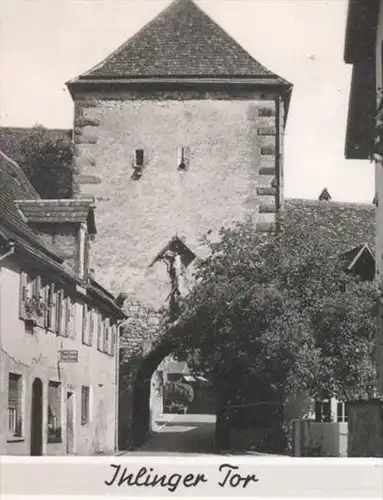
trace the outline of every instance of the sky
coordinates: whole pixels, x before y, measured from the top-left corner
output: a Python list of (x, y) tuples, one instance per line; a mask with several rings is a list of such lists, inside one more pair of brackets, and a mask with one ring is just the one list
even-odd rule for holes
[[(374, 196), (374, 166), (368, 161), (345, 160), (344, 149), (351, 71), (351, 66), (345, 64), (343, 58), (347, 4), (347, 0), (196, 0), (197, 4), (261, 63), (294, 85), (285, 138), (285, 197), (316, 199), (324, 187), (328, 188), (333, 200), (371, 203)], [(64, 83), (101, 61), (171, 2), (168, 0), (0, 0), (0, 125), (28, 127), (38, 123), (47, 127), (71, 128), (73, 119), (73, 103)]]

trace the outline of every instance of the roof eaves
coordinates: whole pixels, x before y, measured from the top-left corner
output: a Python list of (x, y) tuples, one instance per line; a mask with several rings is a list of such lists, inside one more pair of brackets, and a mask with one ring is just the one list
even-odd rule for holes
[(332, 207), (337, 208), (335, 207), (354, 208), (366, 208), (374, 210), (375, 208), (373, 203), (352, 202), (346, 201), (337, 201), (333, 200), (325, 201), (320, 201), (316, 199), (296, 198), (285, 198), (285, 202), (287, 205), (290, 204), (297, 206), (302, 205), (314, 206), (323, 207)]
[(89, 291), (91, 293), (99, 299), (105, 305), (110, 309), (118, 316), (122, 319), (126, 318), (127, 316), (117, 304), (114, 296), (108, 291), (99, 284), (99, 283), (92, 279), (90, 279), (89, 284), (87, 288)]
[[(101, 67), (107, 62), (114, 57), (117, 53), (126, 48), (130, 45), (139, 37), (146, 31), (150, 29), (153, 23), (166, 16), (169, 10), (173, 8), (175, 2), (171, 2), (166, 8), (159, 12), (157, 16), (156, 16), (151, 19), (146, 23), (133, 35), (127, 40), (126, 40), (121, 44), (111, 53), (99, 63), (95, 65), (87, 71), (79, 75), (75, 78), (67, 83), (67, 85), (74, 83), (79, 80), (88, 77), (92, 73)], [(184, 0), (177, 0), (179, 4)]]
[(33, 246), (36, 250), (41, 252), (45, 254), (49, 258), (50, 258), (60, 263), (64, 260), (59, 257), (52, 251), (46, 246), (40, 240), (37, 234), (33, 233), (35, 237), (33, 240), (27, 233), (14, 225), (11, 221), (7, 220), (2, 220), (2, 227), (8, 234), (11, 239), (14, 236), (19, 237), (20, 241), (27, 245)]
[(55, 223), (66, 222), (76, 222), (73, 220), (74, 214), (63, 213), (60, 220), (58, 220), (60, 214), (56, 210), (54, 218), (51, 214), (37, 213), (28, 214), (28, 208), (40, 207), (41, 209), (60, 208), (65, 212), (65, 208), (84, 208), (88, 210), (86, 214), (80, 214), (82, 221), (87, 223), (89, 234), (96, 235), (96, 227), (94, 213), (95, 206), (94, 202), (94, 198), (83, 198), (81, 199), (61, 199), (15, 200), (14, 202), (20, 215), (25, 222), (35, 223), (42, 222), (47, 222), (52, 218), (51, 222)]

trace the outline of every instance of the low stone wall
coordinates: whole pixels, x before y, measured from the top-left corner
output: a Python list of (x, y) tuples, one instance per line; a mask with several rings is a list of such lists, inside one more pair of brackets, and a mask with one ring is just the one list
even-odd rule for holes
[(341, 422), (317, 422), (308, 420), (294, 420), (292, 423), (292, 432), (293, 456), (302, 456), (343, 457), (347, 457), (347, 436), (348, 434), (347, 423)]
[(368, 401), (357, 401), (350, 403), (349, 407), (348, 428), (348, 456), (353, 457), (383, 457), (383, 400), (370, 400)]

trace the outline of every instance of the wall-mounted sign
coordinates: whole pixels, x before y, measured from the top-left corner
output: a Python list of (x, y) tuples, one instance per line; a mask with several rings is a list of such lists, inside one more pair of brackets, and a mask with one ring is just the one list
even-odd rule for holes
[(78, 350), (60, 350), (59, 353), (59, 361), (62, 362), (68, 362), (77, 363), (78, 361)]

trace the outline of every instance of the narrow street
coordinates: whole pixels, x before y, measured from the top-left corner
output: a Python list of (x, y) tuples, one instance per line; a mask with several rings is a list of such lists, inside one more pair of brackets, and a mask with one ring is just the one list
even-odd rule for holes
[(177, 454), (193, 454), (197, 453), (204, 454), (210, 454), (214, 453), (215, 415), (188, 415), (170, 414), (168, 415), (161, 415), (156, 422), (156, 428), (152, 433), (151, 437), (139, 450), (132, 452), (124, 453), (124, 455), (134, 455)]
[[(146, 456), (165, 455), (181, 455), (185, 456), (194, 454), (205, 455), (217, 454), (230, 455), (238, 454), (233, 451), (217, 453), (214, 448), (215, 430), (215, 415), (190, 415), (169, 414), (161, 415), (156, 421), (156, 427), (148, 441), (137, 450), (130, 452), (121, 453), (120, 455), (131, 456), (141, 455)], [(282, 456), (272, 453), (262, 453), (254, 451), (247, 451), (240, 454), (250, 456)]]

